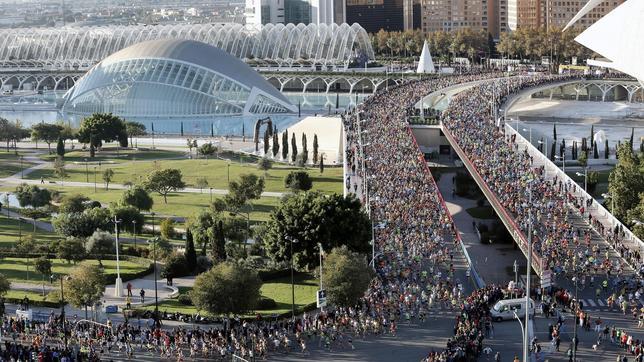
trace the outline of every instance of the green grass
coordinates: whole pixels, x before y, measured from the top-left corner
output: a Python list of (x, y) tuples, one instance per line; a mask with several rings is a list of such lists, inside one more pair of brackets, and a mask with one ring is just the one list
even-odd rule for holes
[[(42, 276), (35, 272), (34, 265), (35, 258), (4, 258), (0, 260), (0, 273), (4, 274), (8, 279), (14, 282), (35, 283), (42, 283)], [(55, 274), (68, 274), (73, 270), (76, 265), (72, 264), (67, 264), (63, 259), (51, 259), (52, 265), (52, 272)], [(146, 266), (125, 260), (120, 260), (120, 269), (122, 274), (140, 272), (146, 269)], [(107, 275), (116, 275), (116, 260), (103, 260), (104, 272)], [(98, 265), (98, 260), (88, 260), (81, 262), (94, 265)]]
[[(154, 205), (152, 211), (159, 215), (170, 215), (182, 217), (188, 217), (192, 216), (201, 210), (210, 206), (210, 196), (207, 190), (202, 193), (173, 193), (168, 196), (168, 204), (164, 203), (163, 197), (157, 194), (151, 194), (154, 200)], [(61, 195), (80, 193), (91, 199), (106, 204), (119, 201), (124, 191), (124, 190), (107, 190), (99, 187), (95, 194), (93, 187), (85, 188), (81, 188), (77, 187), (73, 188), (57, 186), (47, 186), (48, 189), (60, 190)], [(258, 200), (252, 201), (253, 210), (250, 214), (251, 222), (256, 222), (268, 220), (270, 213), (279, 203), (280, 199), (275, 197), (263, 197)], [(163, 216), (155, 218), (157, 226)], [(221, 196), (217, 195), (213, 195), (213, 200)]]
[[(94, 158), (90, 158), (89, 150), (84, 151), (78, 148), (73, 151), (66, 152), (65, 156), (65, 160), (70, 163), (75, 162), (79, 162), (84, 163), (87, 158), (91, 168), (93, 163), (103, 162), (107, 161), (117, 163), (121, 163), (134, 160), (152, 160), (157, 159), (180, 158), (185, 157), (185, 152), (164, 150), (134, 149), (122, 149), (117, 151), (115, 147), (110, 147), (96, 153)], [(43, 154), (38, 157), (46, 161), (53, 161), (58, 155), (54, 154)]]
[[(273, 299), (277, 304), (275, 309), (256, 311), (261, 314), (267, 316), (284, 313), (291, 310), (291, 290), (290, 277), (277, 279), (264, 283), (260, 289), (262, 296)], [(295, 307), (299, 308), (316, 301), (316, 292), (318, 288), (318, 280), (307, 274), (300, 274), (295, 276)], [(160, 312), (194, 314), (198, 312), (194, 306), (187, 306), (181, 303), (175, 298), (159, 302), (159, 309)], [(179, 289), (181, 294), (189, 293), (192, 288), (188, 287), (180, 287)], [(148, 306), (141, 308), (147, 310), (154, 310), (154, 306)]]
[(30, 234), (36, 242), (49, 242), (54, 240), (61, 239), (58, 235), (48, 232), (36, 228), (36, 232), (34, 232), (33, 224), (26, 222), (20, 222), (14, 219), (8, 219), (5, 214), (0, 217), (0, 248), (8, 248), (16, 244), (18, 241), (20, 233), (24, 237)]
[[(194, 187), (197, 178), (205, 177), (212, 188), (219, 189), (228, 189), (228, 167), (230, 172), (230, 180), (235, 180), (242, 174), (252, 173), (263, 176), (264, 172), (258, 169), (254, 163), (231, 163), (229, 168), (228, 162), (223, 160), (187, 159), (177, 160), (133, 161), (113, 164), (96, 167), (96, 179), (99, 186), (104, 186), (101, 175), (106, 168), (114, 169), (113, 183), (121, 184), (127, 182), (139, 183), (145, 179), (152, 171), (169, 168), (175, 168), (182, 171), (183, 179), (189, 187)], [(342, 168), (336, 167), (327, 167), (322, 175), (317, 168), (306, 169), (313, 181), (313, 189), (328, 193), (342, 193)], [(286, 191), (284, 184), (284, 178), (290, 172), (300, 168), (285, 165), (273, 164), (274, 168), (270, 169), (265, 178), (265, 191), (280, 192)], [(73, 164), (68, 160), (66, 181), (94, 182), (94, 166), (90, 165), (87, 173), (83, 164)], [(34, 171), (26, 177), (33, 179), (58, 180), (54, 173), (53, 168), (45, 168)]]
[(475, 218), (482, 219), (494, 219), (498, 218), (494, 210), (491, 206), (486, 206), (480, 207), (476, 206), (478, 207), (474, 207), (466, 209), (466, 212), (471, 216)]
[(22, 300), (24, 297), (28, 297), (31, 302), (50, 301), (58, 301), (59, 299), (58, 297), (59, 293), (51, 293), (47, 290), (44, 298), (41, 291), (36, 291), (38, 285), (34, 285), (34, 290), (10, 290), (6, 293), (4, 297), (8, 299), (18, 299)]
[[(21, 163), (19, 157), (13, 152), (0, 151), (0, 178), (8, 177), (15, 174), (19, 173), (21, 170)], [(22, 169), (30, 168), (34, 163), (23, 160), (22, 165)]]

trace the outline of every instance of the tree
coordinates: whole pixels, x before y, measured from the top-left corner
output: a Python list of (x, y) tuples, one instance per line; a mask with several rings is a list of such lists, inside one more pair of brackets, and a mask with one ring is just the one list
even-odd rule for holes
[(317, 134), (314, 134), (313, 145), (313, 150), (312, 161), (313, 165), (319, 164), (318, 163), (318, 156), (319, 149), (318, 151), (319, 146), (318, 143), (318, 139)]
[(107, 230), (110, 226), (110, 214), (109, 210), (101, 208), (92, 208), (82, 212), (66, 213), (60, 213), (53, 221), (53, 225), (56, 232), (67, 237), (88, 237), (92, 235), (95, 230), (100, 229)]
[(86, 208), (85, 203), (90, 200), (86, 196), (79, 194), (70, 194), (72, 195), (67, 195), (63, 197), (59, 205), (59, 213), (76, 213), (83, 212)]
[(45, 294), (45, 288), (44, 283), (45, 277), (51, 275), (52, 269), (52, 265), (51, 261), (46, 257), (48, 256), (42, 256), (38, 258), (37, 258), (35, 262), (35, 269), (42, 277), (42, 287), (43, 297)]
[(114, 174), (114, 170), (110, 168), (106, 168), (103, 172), (102, 174), (102, 178), (105, 183), (106, 190), (110, 189), (109, 188), (109, 184), (113, 179)]
[(145, 188), (141, 186), (137, 185), (123, 192), (121, 199), (121, 203), (125, 205), (130, 205), (135, 207), (139, 210), (143, 210), (148, 211), (153, 207), (154, 201)]
[(110, 209), (111, 215), (111, 219), (121, 220), (121, 224), (119, 228), (122, 230), (126, 230), (132, 233), (140, 233), (143, 228), (145, 222), (145, 218), (137, 208), (133, 206), (129, 205), (122, 205), (112, 204)]
[(65, 153), (65, 147), (64, 142), (62, 137), (59, 137), (57, 142), (57, 146), (56, 153), (59, 157), (64, 157)]
[(587, 160), (588, 160), (586, 151), (582, 151), (579, 156), (578, 158), (578, 162), (581, 167), (585, 168), (587, 165)]
[(264, 172), (264, 176), (267, 176), (267, 171), (272, 168), (272, 162), (266, 157), (262, 157), (264, 158), (259, 159), (257, 163), (257, 167)]
[(644, 191), (644, 166), (641, 159), (634, 155), (631, 144), (628, 142), (619, 145), (617, 150), (618, 160), (617, 164), (609, 176), (609, 193), (614, 201), (614, 208), (613, 215), (621, 219), (626, 224), (631, 224), (631, 220), (625, 219), (629, 211), (637, 207), (639, 202), (639, 194)]
[(599, 173), (596, 171), (589, 171), (587, 174), (587, 192), (592, 195), (595, 191), (597, 185), (599, 181)]
[(94, 232), (88, 239), (85, 245), (86, 252), (91, 255), (95, 256), (101, 266), (102, 266), (102, 261), (106, 255), (113, 254), (115, 251), (115, 239), (110, 233), (103, 231), (99, 229)]
[(185, 188), (185, 184), (182, 178), (182, 174), (180, 170), (176, 169), (165, 169), (163, 170), (156, 170), (149, 174), (147, 179), (144, 184), (145, 188), (151, 191), (153, 191), (164, 197), (164, 203), (167, 203), (167, 196), (170, 192)]
[(259, 199), (264, 189), (264, 179), (254, 174), (241, 174), (238, 181), (233, 180), (229, 184), (229, 193), (225, 195), (224, 199), (227, 205), (233, 209), (238, 210), (247, 204), (251, 200)]
[(263, 136), (263, 145), (264, 155), (265, 157), (269, 154), (268, 153), (270, 145), (269, 143), (270, 137), (270, 131), (273, 131), (269, 128), (267, 128), (264, 133)]
[(87, 318), (87, 308), (94, 305), (102, 299), (105, 286), (105, 278), (103, 273), (98, 266), (87, 264), (81, 264), (70, 273), (70, 277), (65, 284), (65, 297), (75, 308), (85, 308)]
[(285, 187), (289, 189), (293, 192), (303, 191), (307, 191), (311, 189), (313, 184), (310, 175), (305, 171), (292, 171), (285, 177), (284, 181)]
[(254, 309), (260, 297), (260, 292), (261, 282), (255, 270), (247, 269), (240, 265), (228, 262), (223, 262), (214, 266), (213, 268), (197, 277), (190, 295), (193, 302), (199, 311), (203, 310), (216, 315), (244, 314)]
[(279, 145), (279, 140), (277, 132), (274, 132), (272, 136), (272, 153), (274, 158), (277, 158), (279, 153), (280, 146)]
[(35, 208), (44, 206), (48, 205), (51, 201), (51, 195), (50, 191), (46, 189), (42, 189), (35, 185), (22, 184), (16, 187), (15, 193), (14, 193), (21, 207), (31, 206)]
[(282, 158), (283, 160), (287, 160), (288, 155), (289, 151), (288, 140), (288, 130), (285, 130), (282, 134)]
[(175, 252), (168, 255), (164, 260), (164, 264), (161, 271), (161, 277), (163, 278), (172, 279), (180, 277), (185, 276), (189, 273), (189, 266), (185, 257), (183, 253)]
[(209, 184), (207, 178), (205, 177), (197, 177), (195, 181), (195, 186), (199, 188), (200, 189), (200, 193), (202, 193), (204, 188), (208, 187)]
[(644, 221), (644, 191), (639, 193), (639, 202), (636, 207), (630, 209), (627, 213), (627, 219), (629, 225), (633, 225), (631, 229), (636, 236), (641, 239), (644, 239), (644, 225), (640, 222), (633, 222), (636, 221)]
[(184, 255), (188, 266), (191, 271), (196, 267), (197, 256), (193, 239), (193, 235), (190, 227), (186, 227), (186, 236), (185, 251)]
[(321, 175), (324, 171), (324, 160), (325, 156), (323, 153), (320, 158), (320, 165), (319, 167)]
[(198, 153), (206, 157), (207, 160), (209, 156), (211, 156), (217, 152), (217, 147), (215, 146), (211, 143), (203, 143), (198, 149)]
[(4, 274), (0, 273), (0, 296), (4, 296), (11, 288), (11, 283), (7, 277)]
[(57, 258), (65, 260), (68, 264), (73, 262), (75, 264), (85, 258), (85, 252), (84, 248), (83, 243), (79, 238), (69, 237), (64, 239), (59, 243), (57, 248), (56, 253)]
[(186, 143), (189, 149), (189, 154), (191, 158), (192, 156), (191, 157), (192, 154), (193, 144), (191, 139), (189, 138), (187, 138), (186, 141)]
[(167, 239), (171, 239), (175, 236), (174, 222), (175, 221), (170, 218), (164, 218), (160, 223), (159, 227), (162, 238)]
[[(78, 133), (78, 141), (84, 143), (88, 143), (96, 148), (100, 148), (102, 146), (102, 142), (109, 142), (118, 141), (121, 147), (127, 147), (128, 140), (125, 122), (120, 118), (110, 113), (96, 113), (88, 117), (83, 119)], [(91, 153), (90, 157), (94, 157)]]
[(63, 158), (59, 156), (57, 156), (54, 162), (54, 174), (58, 177), (62, 179), (66, 177), (67, 175), (65, 167), (65, 162)]
[(272, 212), (266, 226), (266, 232), (263, 237), (266, 254), (272, 261), (278, 263), (290, 260), (290, 240), (299, 240), (293, 245), (294, 261), (296, 266), (300, 269), (311, 270), (318, 262), (318, 243), (322, 244), (324, 250), (329, 250), (345, 244), (350, 250), (363, 253), (370, 251), (371, 229), (371, 222), (362, 207), (360, 201), (353, 196), (345, 197), (336, 194), (330, 195), (325, 195), (318, 192), (307, 192), (294, 194), (282, 200), (278, 206)]
[(557, 123), (553, 124), (553, 139), (556, 140), (557, 138), (556, 124)]
[(138, 122), (132, 121), (125, 121), (125, 128), (127, 136), (130, 138), (130, 147), (134, 147), (133, 137), (138, 137), (146, 135), (146, 128), (144, 124)]
[(307, 138), (305, 133), (303, 133), (302, 136), (302, 152), (301, 156), (303, 164), (306, 164), (308, 161), (308, 151)]
[(42, 141), (48, 144), (48, 152), (51, 153), (51, 143), (55, 142), (59, 139), (61, 135), (62, 127), (56, 124), (40, 123), (32, 126), (31, 135), (32, 139), (36, 141)]
[(356, 305), (364, 294), (368, 287), (371, 280), (374, 276), (372, 269), (366, 261), (365, 256), (349, 250), (346, 246), (335, 248), (327, 256), (323, 265), (323, 277), (329, 303), (337, 306), (346, 307), (351, 307)]
[(597, 142), (595, 141), (593, 141), (593, 155), (594, 159), (598, 159), (599, 157)]
[(605, 139), (605, 143), (604, 147), (605, 147), (604, 153), (605, 159), (609, 159), (609, 146), (608, 139)]
[(297, 158), (298, 152), (297, 146), (295, 138), (295, 134), (293, 133), (291, 136), (291, 161), (294, 162), (295, 162)]

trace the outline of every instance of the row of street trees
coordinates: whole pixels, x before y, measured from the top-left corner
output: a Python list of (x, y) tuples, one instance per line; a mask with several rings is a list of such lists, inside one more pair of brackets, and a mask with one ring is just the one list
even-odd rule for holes
[(395, 31), (391, 32), (383, 30), (371, 35), (372, 46), (376, 53), (382, 56), (412, 57), (420, 55), (424, 41), (427, 40), (433, 58), (449, 63), (453, 57), (465, 57), (473, 61), (477, 61), (484, 57), (506, 57), (516, 59), (538, 60), (542, 57), (553, 57), (555, 65), (559, 63), (561, 59), (569, 59), (573, 57), (584, 59), (592, 55), (590, 51), (573, 40), (579, 33), (581, 29), (570, 29), (563, 33), (561, 28), (551, 27), (549, 29), (543, 28), (521, 28), (516, 31), (502, 34), (497, 44), (485, 30), (477, 31), (470, 28), (461, 28), (451, 32), (443, 31), (432, 32), (425, 35), (422, 31), (418, 30)]

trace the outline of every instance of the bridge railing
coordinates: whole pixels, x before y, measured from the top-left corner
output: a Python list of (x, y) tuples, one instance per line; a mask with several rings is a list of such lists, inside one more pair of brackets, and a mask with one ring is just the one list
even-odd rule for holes
[(479, 275), (472, 261), (455, 224), (450, 212), (449, 211), (436, 182), (428, 166), (420, 149), (420, 147), (411, 129), (408, 124), (407, 130), (416, 147), (419, 151), (419, 157), (421, 162), (424, 166), (425, 172), (433, 185), (442, 208), (446, 213), (454, 230), (455, 235), (468, 264), (468, 267), (470, 271), (477, 288), (482, 288), (486, 285), (483, 279)]
[[(449, 131), (443, 127), (443, 133), (458, 155), (494, 209), (496, 210), (497, 214), (523, 253), (528, 256), (528, 239), (519, 226), (515, 222), (513, 217), (509, 214), (496, 195), (489, 187), (467, 155), (456, 141)], [(533, 243), (532, 254), (532, 267), (540, 277), (543, 271), (543, 266), (542, 259), (535, 249)]]
[(570, 192), (576, 197), (584, 200), (584, 206), (587, 206), (586, 200), (592, 200), (590, 207), (586, 207), (587, 211), (592, 215), (593, 219), (601, 223), (606, 230), (614, 231), (616, 226), (622, 230), (625, 236), (625, 239), (631, 242), (641, 250), (644, 250), (644, 243), (625, 226), (591, 195), (586, 192), (583, 187), (579, 187), (574, 180), (565, 173), (546, 156), (541, 152), (516, 130), (512, 127), (510, 123), (505, 123), (505, 135), (516, 135), (516, 140), (517, 144), (524, 147), (533, 159), (541, 162), (545, 165), (546, 173), (553, 173), (557, 178), (562, 180), (565, 184), (569, 184), (574, 186)]

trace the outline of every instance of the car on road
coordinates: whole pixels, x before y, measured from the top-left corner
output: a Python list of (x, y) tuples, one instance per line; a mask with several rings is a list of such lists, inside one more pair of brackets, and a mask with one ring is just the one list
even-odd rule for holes
[[(517, 317), (521, 318), (525, 318), (525, 312), (526, 302), (525, 298), (520, 298), (516, 299), (507, 299), (498, 301), (492, 308), (490, 311), (493, 320), (499, 322), (505, 320), (515, 319), (515, 312)], [(529, 317), (532, 318), (534, 317), (535, 309), (535, 305), (534, 300), (530, 299), (529, 313)]]

